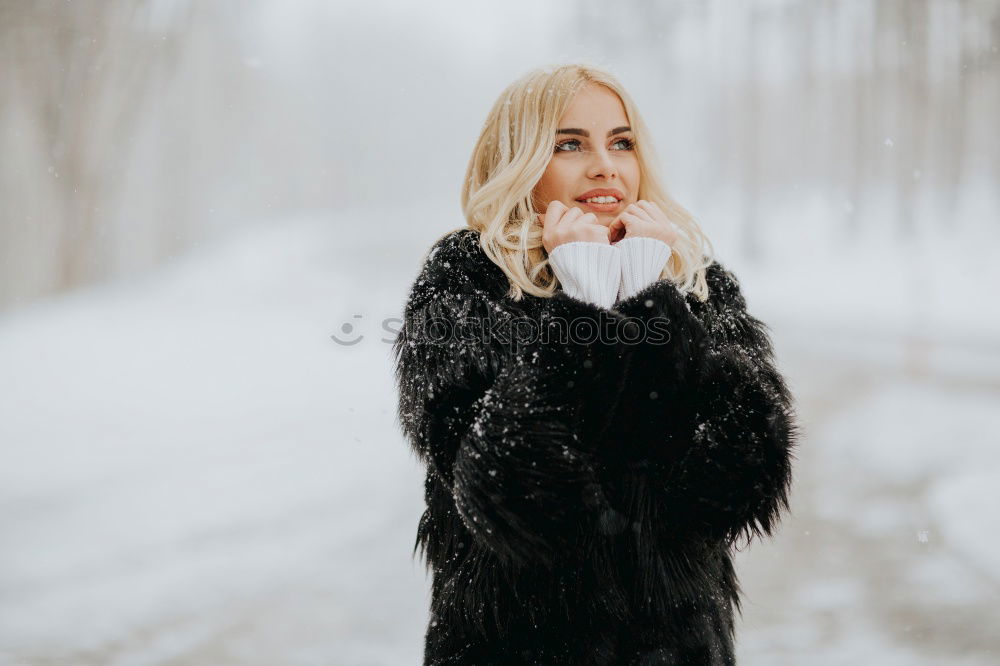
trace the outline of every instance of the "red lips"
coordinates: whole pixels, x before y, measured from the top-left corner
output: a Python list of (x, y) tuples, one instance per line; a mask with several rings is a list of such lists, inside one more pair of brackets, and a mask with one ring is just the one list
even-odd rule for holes
[(620, 200), (624, 199), (624, 194), (619, 190), (615, 188), (596, 188), (588, 191), (577, 197), (576, 201), (582, 201), (588, 198), (603, 196), (613, 196)]

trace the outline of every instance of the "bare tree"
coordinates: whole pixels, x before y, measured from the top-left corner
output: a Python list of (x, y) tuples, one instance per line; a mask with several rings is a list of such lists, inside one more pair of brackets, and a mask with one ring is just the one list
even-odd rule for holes
[(0, 5), (0, 43), (4, 43), (11, 75), (9, 95), (15, 95), (32, 120), (53, 179), (58, 214), (47, 222), (57, 224), (57, 268), (50, 289), (57, 290), (86, 282), (102, 275), (107, 268), (106, 244), (101, 242), (106, 217), (131, 154), (131, 143), (154, 83), (163, 68), (168, 68), (175, 57), (176, 37), (191, 14), (180, 10), (171, 22), (153, 27), (153, 3), (143, 0), (120, 0), (112, 2), (64, 2), (49, 0), (27, 3), (9, 0)]

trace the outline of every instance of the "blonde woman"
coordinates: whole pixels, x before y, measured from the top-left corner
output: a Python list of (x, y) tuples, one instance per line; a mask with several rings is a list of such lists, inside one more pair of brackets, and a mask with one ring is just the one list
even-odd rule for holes
[(473, 152), (461, 195), (468, 226), (444, 235), (431, 248), (409, 294), (394, 351), (399, 424), (426, 469), (425, 502), (416, 542), (433, 574), (431, 606), (424, 647), (424, 664), (734, 664), (734, 613), (741, 603), (730, 551), (741, 538), (772, 536), (787, 502), (798, 427), (789, 390), (775, 365), (767, 326), (748, 313), (736, 277), (712, 258), (711, 245), (689, 213), (669, 197), (657, 178), (648, 131), (628, 94), (610, 73), (578, 64), (532, 71), (505, 89), (491, 110)]

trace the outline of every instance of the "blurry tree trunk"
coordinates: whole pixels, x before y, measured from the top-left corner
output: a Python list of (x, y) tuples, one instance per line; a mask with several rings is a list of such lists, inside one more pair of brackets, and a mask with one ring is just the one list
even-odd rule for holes
[(958, 0), (936, 7), (937, 11), (947, 13), (945, 29), (940, 32), (941, 52), (936, 60), (943, 70), (937, 80), (933, 82), (935, 90), (934, 98), (942, 111), (940, 121), (937, 125), (935, 135), (938, 148), (934, 154), (938, 162), (941, 186), (938, 191), (939, 204), (936, 210), (938, 217), (951, 220), (950, 225), (954, 229), (959, 221), (951, 219), (958, 203), (958, 194), (963, 181), (964, 156), (966, 151), (967, 85), (966, 71), (968, 64), (964, 25), (965, 17), (968, 11), (967, 0)]
[(852, 78), (851, 97), (851, 140), (852, 152), (847, 161), (848, 172), (847, 227), (849, 237), (854, 238), (861, 232), (861, 216), (865, 208), (865, 194), (873, 179), (871, 164), (872, 147), (876, 144), (870, 131), (876, 93), (875, 87), (877, 74), (874, 54), (876, 50), (873, 9), (872, 3), (867, 3), (863, 9), (858, 10), (857, 21), (847, 33), (855, 41), (857, 48), (854, 59), (855, 72)]
[(34, 2), (5, 4), (3, 12), (2, 36), (17, 57), (10, 63), (17, 97), (36, 121), (58, 202), (58, 219), (44, 222), (58, 225), (57, 270), (50, 288), (59, 290), (100, 278), (108, 268), (108, 247), (105, 224), (131, 153), (131, 142), (153, 85), (155, 67), (164, 63), (164, 33), (149, 30), (151, 3), (143, 0), (120, 1), (101, 3)]
[(762, 120), (761, 107), (761, 88), (764, 83), (758, 72), (758, 55), (760, 27), (760, 13), (751, 9), (746, 12), (745, 30), (746, 34), (745, 54), (740, 70), (740, 86), (744, 103), (741, 108), (730, 110), (741, 117), (740, 129), (743, 200), (742, 250), (753, 262), (760, 258), (759, 220), (760, 190), (762, 180), (759, 173), (763, 167), (760, 142), (762, 131), (760, 124)]
[(899, 117), (904, 139), (897, 144), (899, 151), (897, 166), (898, 199), (900, 210), (900, 225), (899, 230), (901, 237), (911, 238), (915, 235), (919, 181), (925, 172), (924, 164), (927, 133), (929, 129), (926, 122), (929, 99), (927, 81), (927, 21), (928, 13), (927, 0), (911, 0), (902, 13), (901, 24), (902, 42), (900, 46), (900, 70), (898, 75), (902, 85), (902, 91)]

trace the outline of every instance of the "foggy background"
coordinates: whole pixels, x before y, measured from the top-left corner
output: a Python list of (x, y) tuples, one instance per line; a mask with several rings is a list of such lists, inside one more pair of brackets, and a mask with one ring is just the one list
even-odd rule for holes
[(1000, 0), (723, 0), (651, 2), (352, 2), (0, 0), (0, 664), (366, 664), (420, 664), (430, 578), (410, 555), (423, 502), (423, 473), (397, 429), (389, 347), (423, 254), (440, 234), (465, 225), (458, 199), (466, 164), (488, 110), (506, 85), (531, 68), (576, 61), (607, 67), (621, 79), (650, 125), (668, 189), (699, 221), (723, 262), (739, 276), (752, 312), (768, 323), (804, 424), (791, 508), (776, 539), (736, 555), (746, 603), (736, 639), (743, 664), (993, 664), (1000, 653), (1000, 434), (1000, 267)]

